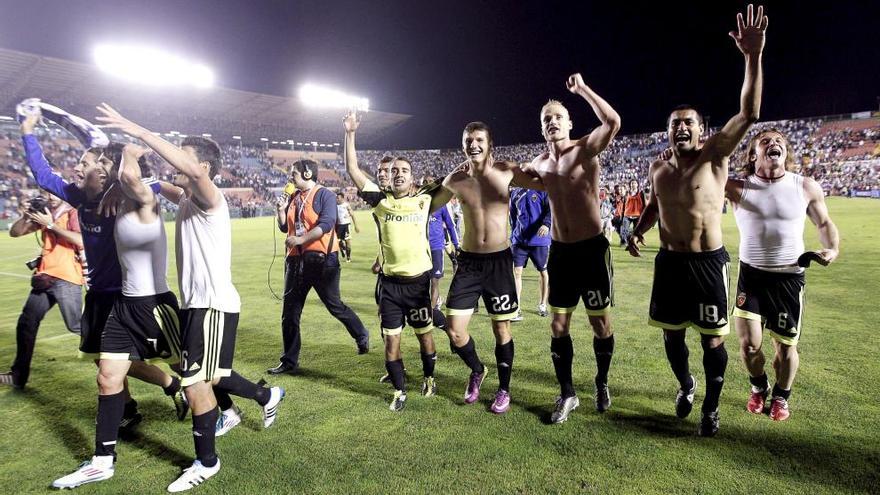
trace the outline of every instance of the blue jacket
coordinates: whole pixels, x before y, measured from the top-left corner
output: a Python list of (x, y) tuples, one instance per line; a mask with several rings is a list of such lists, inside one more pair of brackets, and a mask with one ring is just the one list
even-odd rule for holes
[(551, 242), (551, 237), (549, 233), (541, 238), (536, 234), (541, 226), (551, 227), (551, 215), (549, 203), (546, 192), (516, 187), (511, 189), (510, 203), (511, 243), (529, 246), (549, 246)]
[(445, 205), (429, 216), (428, 232), (430, 245), (431, 250), (439, 250), (444, 248), (446, 241), (446, 233), (448, 233), (451, 243), (458, 248), (459, 242), (454, 224), (446, 206)]
[[(89, 291), (120, 291), (122, 284), (122, 277), (114, 239), (115, 216), (107, 217), (96, 214), (102, 195), (91, 201), (87, 200), (85, 193), (74, 184), (68, 182), (53, 171), (43, 153), (38, 140), (34, 135), (23, 135), (22, 137), (28, 164), (39, 187), (50, 192), (77, 209), (79, 216), (82, 237), (88, 265)], [(153, 180), (149, 185), (155, 194), (159, 192), (159, 183)]]

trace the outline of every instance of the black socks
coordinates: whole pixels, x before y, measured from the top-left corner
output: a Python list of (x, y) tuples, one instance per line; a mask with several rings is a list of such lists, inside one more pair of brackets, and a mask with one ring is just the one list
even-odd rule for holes
[(570, 335), (566, 335), (558, 338), (551, 338), (551, 355), (557, 379), (560, 385), (561, 391), (561, 396), (563, 399), (575, 396), (572, 377), (573, 345)]
[(115, 448), (117, 440), (119, 426), (122, 419), (125, 407), (124, 391), (119, 393), (110, 395), (99, 395), (95, 442), (95, 455), (100, 456), (115, 455)]
[(514, 343), (512, 339), (510, 341), (502, 345), (496, 344), (495, 351), (496, 360), (499, 377), (499, 389), (509, 391), (510, 381), (512, 373), (512, 365), (514, 357)]

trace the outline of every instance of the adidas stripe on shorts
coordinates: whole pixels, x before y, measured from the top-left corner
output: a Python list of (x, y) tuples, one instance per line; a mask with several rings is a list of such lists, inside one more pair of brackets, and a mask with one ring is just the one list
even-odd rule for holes
[(212, 308), (193, 308), (181, 311), (182, 344), (181, 363), (181, 385), (186, 386), (202, 381), (210, 381), (216, 378), (227, 377), (231, 375), (239, 313), (226, 313)]

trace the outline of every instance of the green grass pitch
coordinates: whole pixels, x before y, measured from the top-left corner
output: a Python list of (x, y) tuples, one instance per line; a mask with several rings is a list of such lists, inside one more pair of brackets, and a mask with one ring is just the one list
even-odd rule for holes
[[(417, 394), (420, 366), (416, 341), (410, 330), (403, 339), (412, 392), (406, 409), (398, 415), (387, 410), (390, 388), (377, 382), (384, 366), (369, 266), (377, 251), (375, 236), (366, 212), (357, 213), (363, 231), (354, 237), (354, 263), (343, 265), (342, 296), (371, 330), (372, 352), (358, 357), (353, 342), (312, 293), (303, 316), (302, 376), (269, 379), (288, 391), (275, 426), (263, 432), (256, 404), (238, 400), (246, 415), (242, 424), (216, 443), (224, 468), (195, 493), (688, 493), (877, 493), (880, 489), (880, 381), (876, 316), (880, 235), (880, 201), (833, 198), (828, 205), (842, 235), (842, 255), (833, 266), (808, 269), (806, 310), (801, 345), (801, 366), (791, 399), (792, 419), (781, 424), (745, 411), (749, 383), (732, 334), (727, 343), (730, 361), (720, 407), (721, 431), (713, 440), (694, 436), (699, 409), (684, 421), (674, 417), (673, 400), (677, 385), (665, 360), (660, 331), (645, 324), (658, 234), (650, 232), (646, 256), (637, 260), (614, 246), (616, 302), (612, 315), (617, 344), (610, 375), (612, 410), (600, 415), (592, 408), (594, 361), (585, 314), (580, 308), (574, 319), (575, 382), (583, 403), (565, 425), (544, 424), (558, 390), (549, 354), (549, 320), (536, 315), (536, 272), (526, 268), (523, 301), (525, 320), (513, 326), (517, 352), (514, 364), (511, 411), (499, 418), (487, 411), (497, 380), (489, 321), (484, 313), (474, 317), (470, 326), (481, 357), (491, 369), (480, 402), (466, 407), (461, 400), (468, 371), (459, 358), (450, 354), (446, 335), (437, 334), (439, 396), (426, 399)], [(0, 494), (46, 492), (52, 480), (71, 471), (93, 452), (96, 393), (94, 364), (75, 360), (77, 340), (64, 329), (59, 313), (53, 309), (42, 323), (29, 387), (23, 392), (0, 390)], [(119, 444), (116, 476), (110, 480), (76, 489), (80, 493), (159, 493), (192, 461), (193, 451), (189, 420), (176, 422), (172, 405), (159, 389), (133, 380), (131, 388), (145, 418), (134, 438)], [(273, 253), (272, 218), (234, 220), (233, 276), (243, 302), (235, 365), (240, 373), (255, 380), (277, 361), (281, 346), (280, 305), (267, 290), (267, 269)], [(15, 348), (15, 323), (29, 287), (24, 264), (37, 250), (32, 238), (14, 239), (0, 237), (0, 361), (11, 364)], [(690, 330), (691, 367), (700, 381), (696, 406), (702, 401), (702, 366), (697, 334)], [(723, 217), (726, 245), (735, 262), (738, 236), (731, 213)], [(273, 287), (281, 293), (281, 256), (270, 273)], [(818, 248), (814, 227), (807, 225), (807, 248)], [(168, 278), (177, 289), (173, 265)], [(280, 252), (283, 235), (273, 237)]]

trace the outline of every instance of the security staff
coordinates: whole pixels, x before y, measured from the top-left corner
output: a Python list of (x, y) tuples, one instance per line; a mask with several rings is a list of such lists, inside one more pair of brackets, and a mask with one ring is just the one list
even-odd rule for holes
[(335, 230), (337, 212), (335, 194), (317, 183), (318, 173), (318, 163), (308, 159), (296, 161), (292, 166), (289, 178), (298, 191), (288, 200), (280, 202), (277, 208), (278, 226), (281, 231), (287, 233), (286, 245), (288, 250), (285, 268), (285, 288), (282, 313), (282, 330), (284, 351), (277, 366), (266, 371), (271, 374), (297, 374), (299, 366), (299, 355), (301, 347), (300, 320), (306, 297), (313, 287), (328, 311), (343, 324), (357, 345), (358, 355), (369, 352), (369, 333), (355, 313), (342, 302), (340, 295), (340, 266), (338, 257), (339, 245)]

